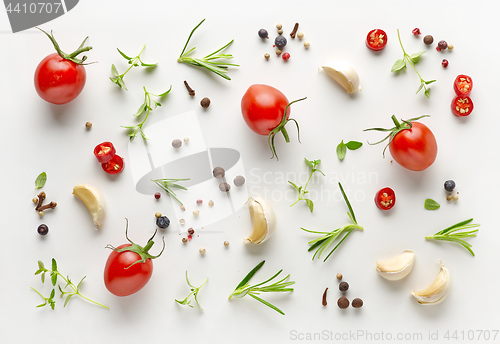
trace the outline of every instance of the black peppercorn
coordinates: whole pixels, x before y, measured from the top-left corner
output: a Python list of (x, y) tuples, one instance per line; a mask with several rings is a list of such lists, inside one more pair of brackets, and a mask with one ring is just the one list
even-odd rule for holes
[(163, 229), (167, 228), (170, 224), (170, 220), (165, 216), (162, 216), (158, 218), (157, 217), (156, 224), (158, 227)]
[(433, 36), (429, 35), (427, 35), (423, 38), (423, 42), (428, 45), (432, 44), (433, 42)]
[(221, 167), (215, 167), (213, 171), (213, 176), (218, 179), (222, 179), (225, 175), (225, 170)]
[(341, 282), (339, 285), (339, 290), (343, 292), (347, 291), (349, 288), (349, 284), (346, 282)]
[(46, 235), (47, 234), (49, 230), (47, 225), (43, 224), (42, 224), (38, 226), (37, 230), (38, 234), (42, 235)]
[(224, 192), (228, 192), (230, 190), (231, 186), (227, 183), (225, 182), (223, 182), (219, 184), (219, 187), (220, 191)]

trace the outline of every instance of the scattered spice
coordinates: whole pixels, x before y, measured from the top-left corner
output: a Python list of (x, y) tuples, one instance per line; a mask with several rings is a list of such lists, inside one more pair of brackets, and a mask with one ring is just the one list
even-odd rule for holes
[(421, 33), (420, 29), (418, 28), (416, 28), (412, 30), (412, 33), (416, 36), (420, 35)]
[(264, 56), (267, 61), (270, 57), (271, 56), (267, 53), (265, 53)]
[(260, 29), (258, 32), (259, 37), (264, 39), (267, 38), (268, 40), (269, 36), (268, 38), (268, 34), (267, 30), (263, 29)]
[(182, 145), (182, 141), (179, 139), (174, 139), (172, 142), (172, 147), (177, 149), (181, 147)]
[(224, 245), (225, 247), (229, 246), (229, 241), (224, 241)]
[(355, 298), (352, 302), (352, 306), (355, 308), (361, 308), (363, 305), (363, 301), (359, 298)]
[(41, 218), (44, 214), (44, 211), (39, 211), (38, 214)]
[(32, 200), (33, 203), (36, 204), (38, 203), (38, 198), (34, 197)]
[(38, 234), (42, 235), (46, 235), (47, 234), (49, 230), (47, 225), (43, 224), (42, 224), (38, 226), (37, 230)]
[(154, 195), (155, 199), (160, 199), (161, 195), (159, 192), (156, 192)]
[(202, 199), (198, 199), (196, 202), (197, 205), (201, 205), (203, 202), (203, 200)]
[(188, 235), (187, 237), (188, 241), (191, 241), (192, 239), (192, 235)]
[(189, 137), (184, 137), (184, 139), (183, 139), (185, 143), (188, 143), (189, 141)]
[(449, 192), (452, 192), (456, 186), (456, 183), (452, 180), (447, 180), (446, 182), (445, 180), (444, 186), (445, 190)]
[(211, 102), (209, 98), (206, 97), (201, 100), (200, 104), (202, 107), (203, 108), (208, 108)]
[(449, 63), (447, 59), (443, 59), (441, 65), (442, 63), (442, 67), (445, 68), (449, 65)]
[(294, 27), (291, 33), (290, 32), (290, 36), (293, 40), (295, 38), (299, 25), (299, 23), (295, 23)]
[(439, 53), (441, 50), (439, 47), (440, 46), (437, 46), (436, 49)]
[(423, 38), (423, 42), (428, 45), (432, 44), (434, 40), (432, 35), (427, 35)]
[(438, 47), (442, 50), (443, 50), (447, 49), (448, 45), (446, 41), (442, 40), (438, 42)]
[(458, 201), (459, 197), (459, 196), (460, 195), (456, 194), (452, 197), (453, 201)]
[(208, 207), (213, 207), (214, 205), (214, 203), (211, 199), (208, 204), (210, 206)]
[(336, 277), (338, 280), (342, 280), (343, 276), (341, 273), (337, 273)]
[(446, 198), (447, 201), (451, 201), (453, 197), (451, 196), (453, 195), (447, 195)]
[(349, 288), (349, 284), (346, 282), (341, 282), (339, 285), (339, 290), (343, 292), (347, 291)]
[(185, 224), (185, 219), (181, 218), (179, 221), (180, 224), (183, 225)]
[(322, 304), (323, 306), (327, 306), (327, 293), (328, 287), (327, 287), (324, 292), (323, 295), (322, 300)]
[(187, 237), (183, 237), (182, 240), (183, 243), (187, 243), (188, 241)]
[(279, 36), (275, 38), (275, 44), (277, 48), (282, 49), (285, 47), (287, 43), (287, 39), (286, 38), (282, 36)]
[(276, 55), (279, 56), (281, 55), (282, 51), (279, 49), (276, 50)]
[(225, 174), (225, 170), (221, 167), (215, 167), (213, 171), (213, 175), (216, 179), (220, 179), (224, 178)]
[(189, 228), (187, 232), (191, 235), (194, 234), (194, 229), (193, 228)]
[(186, 210), (185, 206), (181, 205), (180, 208), (183, 212), (184, 211)]
[(220, 191), (224, 192), (228, 192), (230, 190), (231, 186), (227, 183), (225, 182), (223, 182), (219, 184), (219, 187)]
[(200, 212), (198, 211), (200, 210), (194, 210), (193, 213), (194, 216), (198, 216)]
[(160, 218), (162, 215), (160, 212), (156, 212), (155, 215), (156, 218)]
[(234, 181), (233, 181), (235, 185), (235, 186), (239, 187), (243, 185), (244, 185), (245, 181), (245, 178), (243, 176), (239, 175), (240, 176), (235, 177)]
[(349, 300), (345, 297), (340, 297), (337, 302), (339, 308), (344, 309), (348, 308), (349, 306)]
[(297, 38), (301, 40), (304, 36), (304, 33), (302, 32), (298, 32), (297, 34)]
[(303, 44), (306, 49), (308, 49), (310, 46), (310, 42), (306, 41), (303, 43)]
[(90, 122), (86, 122), (85, 127), (87, 128), (85, 129), (90, 129), (92, 127), (92, 123)]
[(279, 35), (282, 35), (284, 31), (281, 29), (279, 29), (278, 32)]
[(282, 29), (282, 24), (281, 23), (277, 23), (276, 26), (276, 27), (278, 30)]
[(185, 86), (188, 91), (189, 95), (194, 97), (195, 95), (195, 90), (192, 89), (189, 85), (185, 79), (184, 84)]
[(44, 199), (45, 201), (46, 196), (45, 191), (44, 193), (43, 191), (39, 193), (37, 197), (38, 197), (38, 201), (36, 206), (35, 209), (35, 210), (39, 211), (37, 210), (42, 206)]
[(290, 58), (290, 54), (287, 52), (283, 54), (282, 59), (286, 61)]
[(448, 44), (448, 48), (449, 50), (453, 50), (454, 47), (453, 44)]
[(42, 212), (48, 209), (54, 209), (57, 205), (57, 203), (55, 202), (51, 202), (48, 204), (44, 205), (39, 208), (38, 209), (39, 212)]
[(202, 255), (206, 253), (206, 249), (203, 247), (202, 246), (199, 250), (200, 254), (202, 254)]

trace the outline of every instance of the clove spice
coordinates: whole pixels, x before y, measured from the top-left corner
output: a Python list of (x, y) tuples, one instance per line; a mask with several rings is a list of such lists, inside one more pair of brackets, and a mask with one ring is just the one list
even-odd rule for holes
[(186, 87), (190, 96), (195, 96), (195, 90), (192, 89), (189, 85), (185, 79), (184, 84)]
[(327, 287), (324, 292), (323, 294), (322, 303), (323, 306), (327, 306), (327, 293), (328, 287)]
[(35, 209), (37, 212), (42, 205), (44, 200), (45, 200), (46, 196), (45, 191), (44, 193), (43, 191), (39, 193), (37, 197), (38, 197), (38, 201)]
[(57, 203), (55, 202), (51, 202), (48, 204), (44, 205), (37, 209), (40, 213), (41, 212), (47, 209), (54, 209), (57, 205)]
[(50, 209), (54, 209), (57, 205), (57, 203), (55, 202), (50, 202), (49, 204), (43, 205), (44, 199), (45, 201), (46, 195), (43, 191), (38, 194), (38, 201), (35, 210), (36, 211), (40, 214), (43, 215), (44, 210)]
[(299, 23), (295, 23), (294, 27), (291, 33), (290, 32), (290, 36), (293, 40), (295, 38), (299, 25)]

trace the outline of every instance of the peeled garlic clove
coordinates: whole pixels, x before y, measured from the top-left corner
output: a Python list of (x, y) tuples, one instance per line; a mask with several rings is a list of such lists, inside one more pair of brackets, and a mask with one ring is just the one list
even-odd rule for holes
[(100, 191), (96, 188), (90, 185), (84, 184), (76, 185), (73, 190), (73, 194), (80, 198), (83, 201), (92, 217), (94, 225), (96, 230), (101, 228), (104, 221), (106, 210), (106, 202), (104, 197)]
[(448, 295), (450, 290), (451, 282), (451, 277), (448, 269), (444, 265), (441, 261), (439, 261), (441, 265), (440, 271), (432, 283), (426, 288), (422, 290), (418, 291), (410, 291), (411, 294), (417, 299), (418, 303), (425, 305), (435, 305), (441, 303)]
[(259, 197), (252, 197), (248, 200), (250, 215), (251, 219), (253, 228), (252, 233), (242, 241), (246, 244), (260, 244), (264, 242), (270, 238), (274, 232), (275, 228), (275, 224), (276, 220), (274, 211), (268, 204), (268, 203)]
[(415, 259), (415, 253), (410, 250), (404, 250), (403, 253), (389, 260), (382, 262), (376, 262), (377, 266), (377, 272), (384, 278), (388, 280), (394, 281), (399, 280), (407, 276), (411, 271), (414, 265)]
[(340, 84), (347, 92), (349, 94), (355, 93), (358, 89), (361, 90), (359, 81), (359, 77), (357, 73), (352, 66), (345, 62), (341, 61), (335, 61), (321, 67), (329, 76)]

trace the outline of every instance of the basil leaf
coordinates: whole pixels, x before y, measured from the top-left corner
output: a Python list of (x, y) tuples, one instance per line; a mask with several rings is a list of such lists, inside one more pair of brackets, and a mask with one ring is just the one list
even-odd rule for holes
[(346, 143), (346, 147), (350, 150), (356, 150), (360, 148), (363, 144), (361, 142), (355, 141), (348, 141), (350, 142)]
[(400, 59), (394, 63), (394, 64), (391, 69), (391, 72), (395, 72), (400, 70), (406, 67), (406, 62), (404, 60)]
[(345, 157), (346, 153), (346, 146), (342, 141), (337, 147), (336, 151), (337, 153), (338, 158), (342, 161)]
[(411, 59), (413, 63), (418, 63), (420, 56), (424, 54), (427, 51), (420, 51), (422, 52), (415, 53), (411, 55), (410, 54), (410, 59)]
[(440, 208), (440, 204), (435, 201), (431, 199), (426, 199), (424, 205), (425, 209), (430, 210), (435, 210), (439, 208)]
[(36, 178), (35, 183), (36, 186), (35, 190), (42, 188), (45, 184), (47, 179), (47, 176), (45, 172), (43, 172)]
[(314, 206), (313, 202), (309, 199), (305, 199), (306, 202), (309, 208), (311, 213), (313, 212)]

